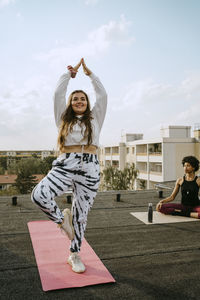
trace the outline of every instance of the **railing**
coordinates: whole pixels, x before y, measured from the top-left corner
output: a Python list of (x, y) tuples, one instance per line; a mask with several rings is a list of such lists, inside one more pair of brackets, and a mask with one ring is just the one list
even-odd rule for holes
[(154, 184), (155, 188), (161, 190), (172, 190), (172, 188), (167, 186), (163, 184)]
[(162, 175), (162, 172), (156, 171), (150, 171), (150, 174), (155, 175)]
[(149, 152), (149, 155), (160, 156), (163, 154), (160, 152)]
[(146, 174), (147, 174), (147, 171), (143, 170), (139, 170), (140, 175), (141, 173)]

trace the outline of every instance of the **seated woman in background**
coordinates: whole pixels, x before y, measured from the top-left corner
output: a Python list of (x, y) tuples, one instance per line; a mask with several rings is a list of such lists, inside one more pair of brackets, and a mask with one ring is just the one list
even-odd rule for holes
[[(199, 170), (199, 162), (197, 158), (193, 156), (188, 156), (183, 158), (182, 162), (184, 169), (185, 174), (182, 178), (177, 179), (175, 187), (171, 195), (168, 197), (162, 200), (157, 204), (156, 209), (159, 212), (166, 214), (184, 216), (196, 218), (200, 218), (200, 202), (198, 194), (200, 185), (200, 178), (195, 175), (195, 172)], [(181, 193), (182, 197), (181, 199), (181, 203), (167, 203), (174, 200), (178, 193), (181, 187)]]

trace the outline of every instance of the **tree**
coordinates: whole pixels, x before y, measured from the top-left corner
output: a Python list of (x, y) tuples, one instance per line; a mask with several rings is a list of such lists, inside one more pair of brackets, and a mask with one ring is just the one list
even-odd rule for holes
[(126, 173), (127, 171), (127, 182), (129, 182), (128, 189), (134, 189), (134, 185), (135, 181), (138, 176), (138, 171), (135, 167), (135, 165), (133, 162), (130, 166), (124, 169), (125, 171)]
[(133, 164), (123, 169), (125, 170), (118, 170), (118, 169), (111, 166), (103, 170), (103, 178), (104, 184), (107, 190), (125, 190), (134, 189), (134, 182), (138, 175), (138, 170), (135, 169), (135, 165), (133, 162)]
[(0, 157), (0, 168), (4, 170), (4, 173), (6, 169), (7, 171), (7, 158), (5, 157)]
[(104, 169), (102, 174), (100, 175), (102, 175), (104, 184), (107, 190), (113, 189), (112, 188), (114, 184), (114, 181), (117, 176), (116, 175), (116, 170), (118, 169), (111, 167), (113, 166), (109, 166), (105, 169)]
[(4, 196), (7, 195), (8, 197), (8, 195), (12, 196), (17, 194), (18, 192), (19, 191), (15, 188), (17, 187), (11, 186), (9, 188), (4, 190), (0, 190), (0, 196)]
[(50, 169), (51, 171), (52, 165), (52, 163), (55, 159), (55, 157), (49, 156), (47, 157), (46, 157), (42, 160), (41, 165), (41, 174), (47, 174)]
[(17, 170), (16, 172), (17, 168), (17, 165), (16, 160), (13, 160), (9, 165), (7, 169), (8, 174), (16, 174)]
[(17, 177), (15, 181), (15, 185), (18, 191), (22, 194), (30, 193), (34, 186), (36, 185), (37, 181), (35, 176), (33, 176), (34, 171), (35, 170), (31, 168), (29, 164), (29, 159), (25, 160), (23, 160), (18, 163), (16, 169), (17, 173)]
[(38, 158), (30, 157), (32, 158), (24, 158), (18, 161), (14, 160), (11, 162), (8, 168), (8, 174), (17, 174), (18, 169), (24, 164), (24, 162), (28, 162), (26, 165), (27, 168), (32, 170), (32, 174), (44, 174), (46, 175), (50, 169), (51, 169), (53, 160), (55, 160), (55, 157), (49, 156), (47, 157), (46, 157), (42, 160)]
[(4, 175), (5, 173), (5, 169), (4, 168), (0, 166), (0, 175)]
[(54, 157), (48, 156), (50, 157), (47, 157), (42, 160), (37, 158), (33, 158), (23, 159), (18, 162), (13, 162), (10, 167), (9, 171), (13, 174), (17, 174), (17, 177), (15, 185), (20, 193), (25, 194), (25, 193), (29, 193), (36, 184), (37, 183), (36, 178), (33, 174), (42, 174), (46, 175), (50, 169), (51, 169), (53, 160), (55, 160), (55, 157)]
[(140, 180), (139, 184), (140, 188), (140, 189), (144, 190), (146, 187), (146, 181), (144, 180)]

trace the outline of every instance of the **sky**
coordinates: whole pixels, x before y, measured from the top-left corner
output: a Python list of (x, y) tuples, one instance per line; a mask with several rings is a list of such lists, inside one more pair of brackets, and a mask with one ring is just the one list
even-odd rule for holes
[[(53, 96), (57, 82), (60, 76), (67, 71), (67, 65), (75, 65), (83, 56), (87, 65), (100, 79), (108, 93), (108, 108), (101, 134), (100, 145), (118, 144), (123, 133), (144, 133), (144, 139), (160, 137), (160, 128), (170, 125), (181, 125), (191, 126), (191, 135), (195, 123), (200, 123), (200, 61), (199, 57), (200, 49), (200, 0), (62, 0), (0, 0), (0, 150), (36, 150), (55, 149), (58, 131), (55, 125), (53, 107)], [(90, 80), (80, 68), (76, 78), (70, 80), (66, 97), (75, 89), (82, 89), (87, 92), (93, 105), (96, 100)]]

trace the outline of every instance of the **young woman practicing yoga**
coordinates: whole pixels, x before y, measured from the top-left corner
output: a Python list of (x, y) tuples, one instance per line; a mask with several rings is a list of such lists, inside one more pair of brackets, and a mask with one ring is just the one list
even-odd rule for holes
[[(188, 156), (183, 158), (182, 162), (184, 169), (185, 175), (177, 180), (174, 190), (170, 196), (160, 201), (157, 205), (156, 210), (162, 213), (167, 214), (184, 216), (196, 218), (200, 218), (200, 202), (198, 194), (200, 185), (200, 177), (195, 176), (195, 172), (199, 170), (199, 162), (197, 158), (193, 156)], [(181, 193), (182, 197), (181, 200), (181, 204), (175, 203), (167, 203), (173, 201), (178, 193), (181, 187)]]
[[(54, 109), (56, 125), (59, 129), (58, 139), (58, 143), (60, 154), (53, 163), (51, 171), (47, 175), (34, 189), (32, 193), (32, 201), (38, 205), (41, 210), (65, 232), (71, 241), (69, 257), (67, 261), (71, 265), (74, 272), (80, 273), (85, 271), (85, 267), (78, 254), (80, 250), (86, 227), (88, 213), (91, 208), (99, 186), (100, 176), (99, 162), (96, 154), (99, 143), (99, 137), (106, 113), (107, 103), (107, 95), (105, 90), (99, 79), (87, 67), (83, 58), (76, 67), (68, 66), (68, 72), (62, 76), (58, 82), (54, 97)], [(83, 90), (75, 90), (69, 96), (67, 106), (65, 98), (69, 81), (71, 78), (75, 78), (78, 70), (81, 65), (85, 74), (90, 78), (96, 94), (96, 103), (91, 111), (88, 95)], [(63, 194), (72, 187), (73, 189), (73, 200), (71, 212), (68, 208), (61, 212), (54, 198)]]

